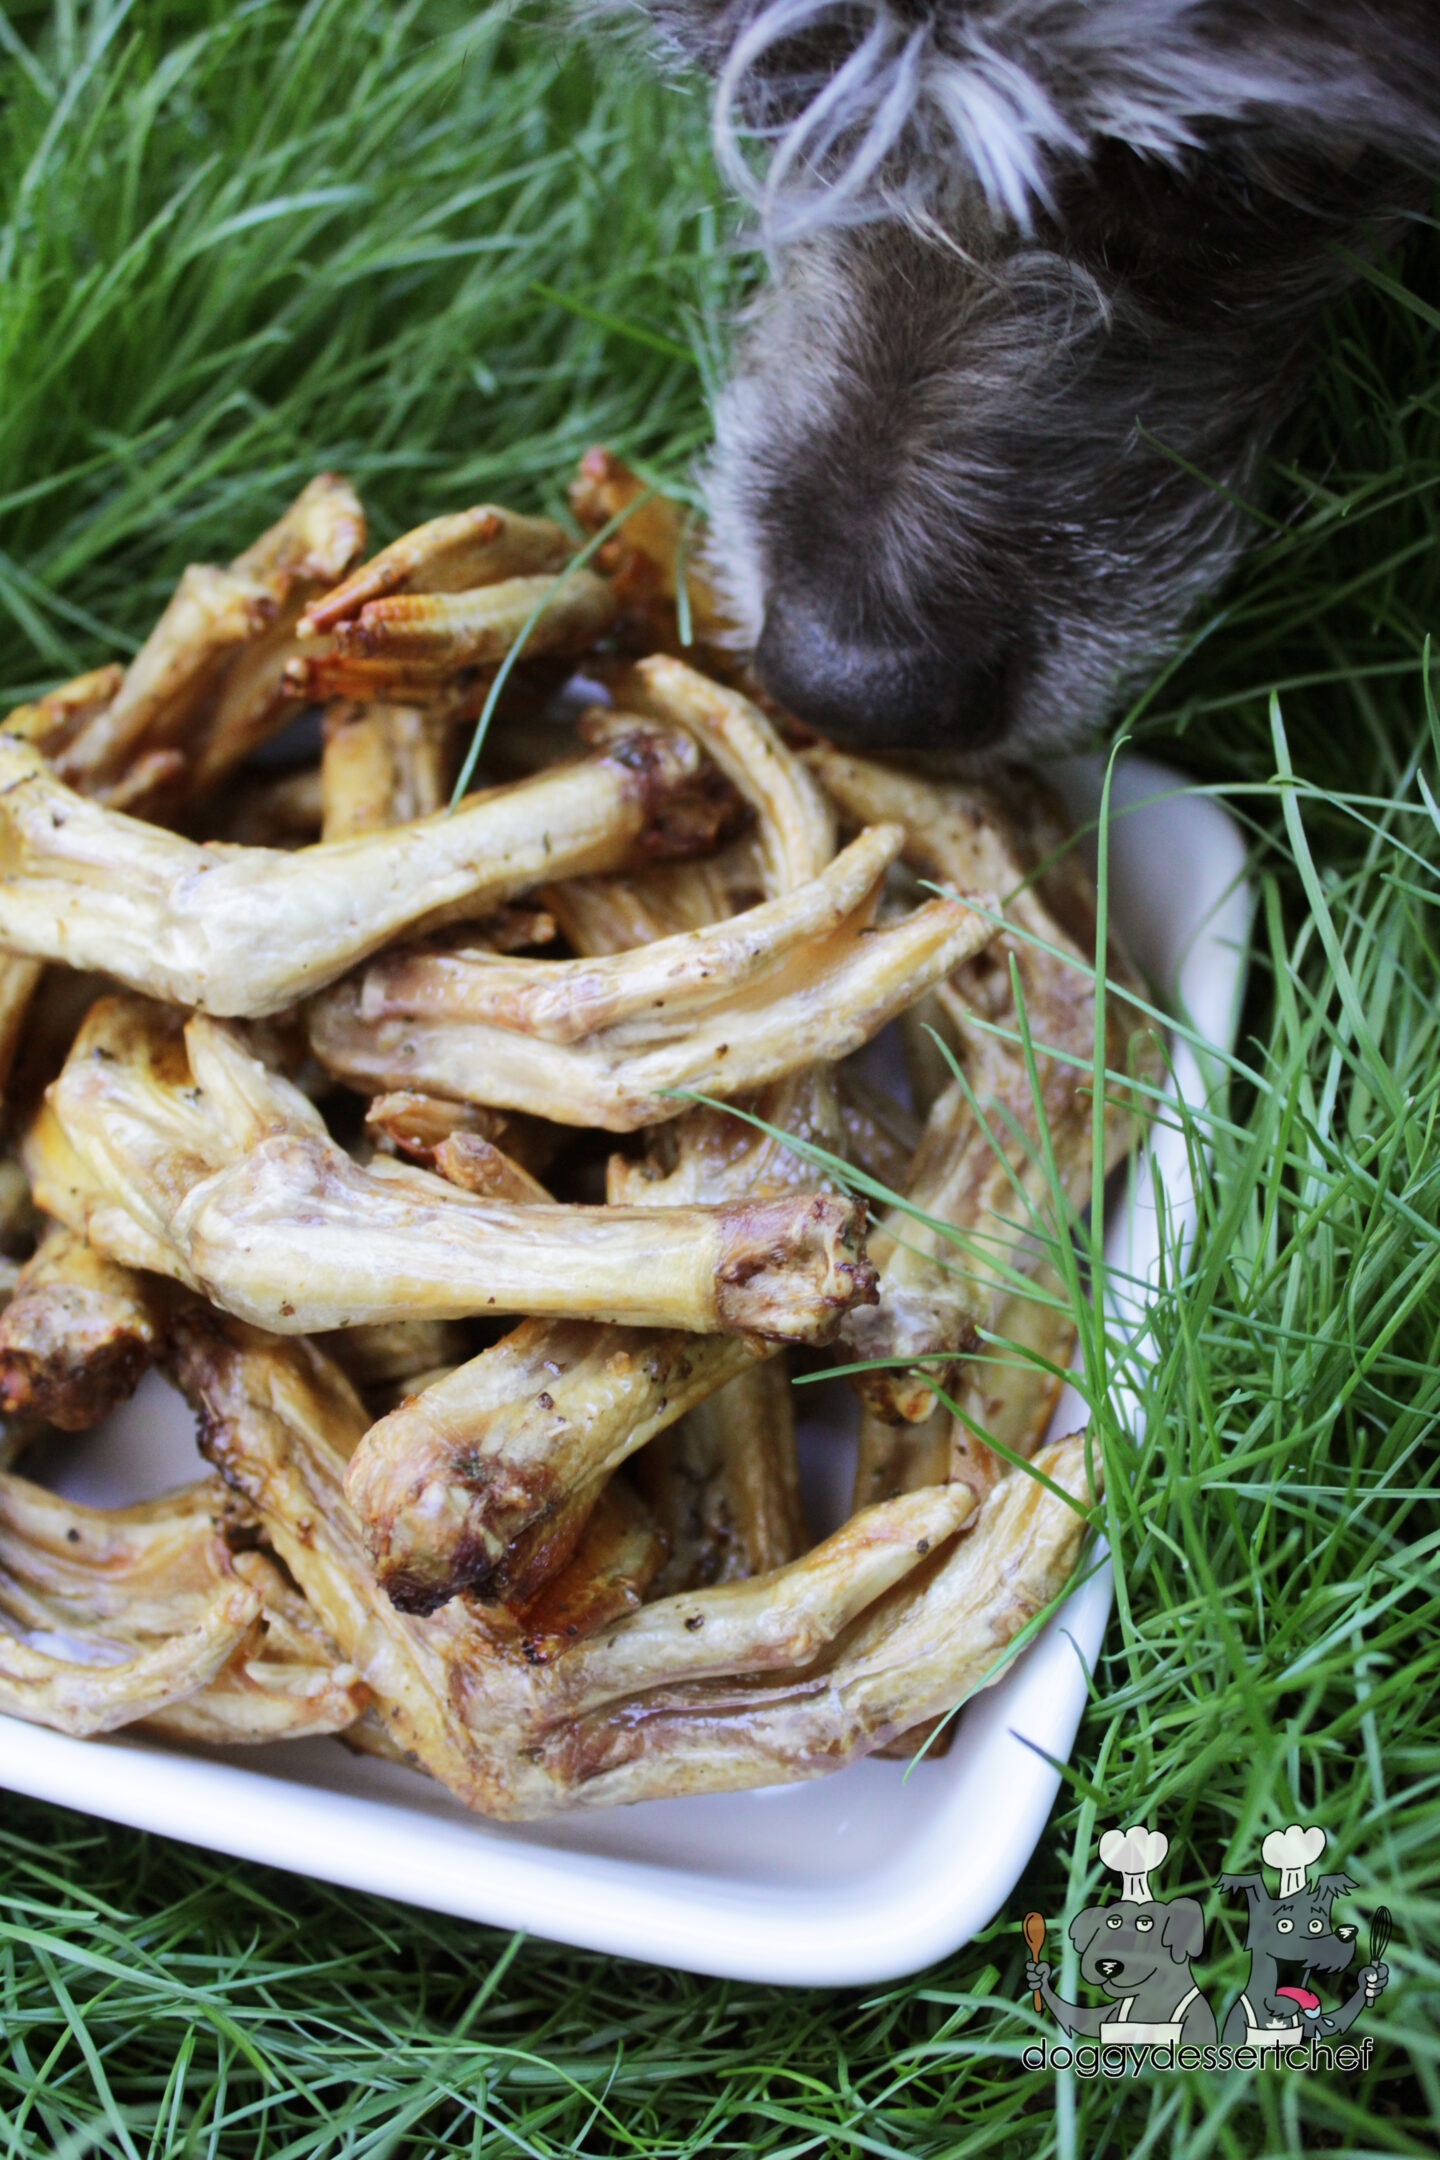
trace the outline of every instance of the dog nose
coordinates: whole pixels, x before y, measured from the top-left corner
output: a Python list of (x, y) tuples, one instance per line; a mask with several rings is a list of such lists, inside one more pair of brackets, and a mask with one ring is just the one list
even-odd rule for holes
[(999, 672), (963, 655), (909, 641), (888, 641), (837, 619), (837, 609), (782, 590), (770, 598), (754, 658), (762, 683), (787, 709), (825, 735), (859, 748), (902, 750), (938, 748), (979, 749), (999, 736), (1002, 720)]
[(1333, 1930), (1334, 1935), (1343, 1942), (1350, 1942), (1355, 1939), (1357, 1931), (1356, 1926), (1352, 1924), (1338, 1925)]
[(1101, 1977), (1108, 1980), (1117, 1977), (1123, 1970), (1123, 1961), (1116, 1958), (1110, 1957), (1096, 1960), (1096, 1968)]

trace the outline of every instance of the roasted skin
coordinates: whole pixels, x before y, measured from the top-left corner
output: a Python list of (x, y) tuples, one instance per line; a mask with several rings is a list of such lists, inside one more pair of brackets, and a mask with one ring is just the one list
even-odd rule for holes
[(0, 731), (0, 938), (13, 952), (108, 973), (136, 990), (223, 1016), (272, 1013), (335, 979), (400, 933), (487, 911), (566, 867), (579, 871), (614, 867), (635, 855), (680, 853), (709, 842), (734, 802), (687, 738), (648, 726), (615, 730), (589, 758), (470, 800), (454, 812), (330, 845), (287, 851), (200, 845), (88, 802), (57, 782), (36, 750)]
[[(699, 1400), (738, 1376), (753, 1355), (751, 1348), (650, 1330), (638, 1335), (565, 1323), (525, 1324), (498, 1346), (399, 1408), (366, 1436), (349, 1470), (349, 1485), (381, 1582), (406, 1609), (429, 1610), (462, 1590), (512, 1598), (569, 1560), (609, 1472)], [(834, 850), (834, 825), (816, 785), (754, 706), (680, 665), (627, 671), (619, 687), (657, 723), (686, 728), (756, 812), (751, 872), (774, 910), (804, 892), (812, 920)], [(611, 1204), (722, 1205), (816, 1191), (820, 1180), (800, 1156), (721, 1111), (690, 1109), (665, 1127), (665, 1161), (654, 1142), (644, 1163), (612, 1159), (606, 1183)], [(566, 979), (595, 982), (598, 999), (615, 980), (602, 963), (683, 921), (700, 938), (727, 897), (697, 866), (678, 878), (665, 870), (589, 881), (582, 903), (571, 912), (565, 886), (549, 889), (588, 960)], [(825, 1074), (803, 1070), (760, 1097), (760, 1113), (787, 1130), (824, 1138), (833, 1098)], [(882, 835), (870, 837), (846, 869), (852, 892), (865, 893), (893, 843)], [(783, 1461), (750, 1466), (755, 1484), (791, 1475)], [(728, 930), (736, 969), (750, 964), (744, 933)], [(752, 1435), (751, 1450), (788, 1446), (787, 1433)], [(741, 1442), (731, 1435), (731, 1475), (738, 1480)], [(713, 939), (704, 947), (716, 964), (726, 945)], [(650, 969), (653, 944), (632, 963)]]
[(175, 1278), (230, 1312), (285, 1333), (394, 1320), (514, 1312), (586, 1316), (632, 1324), (824, 1341), (873, 1282), (863, 1256), (864, 1206), (820, 1195), (688, 1210), (563, 1207), (479, 1199), (424, 1171), (379, 1157), (364, 1169), (334, 1143), (312, 1103), (250, 1053), (237, 1030), (198, 1015), (182, 1027), (163, 1007), (117, 997), (94, 1007), (27, 1143), (27, 1163), (39, 1202), (113, 1258)]
[(263, 1594), (237, 1574), (222, 1530), (233, 1508), (214, 1479), (140, 1507), (110, 1512), (80, 1508), (7, 1473), (0, 1475), (0, 1710), (80, 1737), (110, 1730), (165, 1710), (213, 1681), (254, 1630), (263, 1608)]
[(702, 1790), (734, 1789), (818, 1775), (854, 1759), (997, 1677), (1017, 1634), (1066, 1584), (1080, 1547), (1092, 1497), (1080, 1435), (1046, 1449), (1040, 1464), (1070, 1502), (1019, 1472), (996, 1487), (963, 1537), (955, 1534), (975, 1509), (965, 1485), (932, 1488), (863, 1512), (803, 1559), (766, 1576), (687, 1593), (645, 1606), (552, 1657), (527, 1655), (525, 1630), (506, 1614), (457, 1598), (428, 1619), (399, 1613), (374, 1580), (341, 1480), (362, 1429), (365, 1413), (337, 1370), (305, 1343), (279, 1340), (197, 1309), (180, 1316), (173, 1355), (176, 1378), (200, 1414), (204, 1451), (254, 1510), (329, 1635), (372, 1690), (389, 1741), (475, 1809), (513, 1819)]
[(11, 1475), (0, 1484), (0, 1704), (11, 1713), (80, 1736), (136, 1722), (174, 1737), (231, 1745), (339, 1731), (366, 1710), (370, 1693), (340, 1658), (302, 1599), (261, 1551), (231, 1549), (230, 1535), (250, 1527), (248, 1511), (213, 1477), (138, 1507), (107, 1511), (80, 1506)]
[(309, 605), (297, 628), (302, 640), (313, 640), (362, 617), (369, 604), (401, 595), (453, 593), (518, 577), (560, 571), (572, 548), (562, 528), (547, 519), (525, 517), (494, 506), (482, 505), (434, 519), (403, 535)]
[[(1104, 1047), (1114, 1101), (1094, 1115), (1094, 899), (1042, 792), (947, 788), (818, 748), (802, 757), (740, 692), (685, 514), (598, 453), (576, 483), (582, 524), (634, 511), (588, 571), (559, 527), (486, 507), (431, 521), (352, 571), (364, 524), (346, 485), (326, 475), (228, 569), (193, 568), (138, 661), (64, 685), (0, 729), (0, 1072), (15, 1047), (37, 972), (52, 971), (17, 1073), (24, 1169), (51, 1224), (32, 1262), (0, 1266), (0, 1461), (54, 1420), (77, 1426), (104, 1412), (157, 1350), (194, 1405), (215, 1478), (137, 1510), (85, 1510), (0, 1474), (0, 1705), (79, 1734), (129, 1724), (219, 1746), (325, 1732), (428, 1771), (467, 1804), (500, 1818), (784, 1781), (947, 1736), (955, 1706), (992, 1679), (1073, 1569), (1097, 1490), (1086, 1437), (1042, 1443), (1074, 1332), (1051, 1256), (1096, 1177), (1136, 1130), (1130, 1009), (1111, 994)], [(844, 1328), (845, 1357), (878, 1347), (899, 1369), (869, 1377), (853, 1517), (807, 1552), (784, 1342), (822, 1343)], [(300, 695), (331, 697), (320, 765), (211, 806), (215, 783)], [(500, 714), (489, 770), (526, 776), (441, 812), (462, 730), (522, 632), (540, 662)], [(919, 1081), (915, 1128), (838, 1062), (895, 1019)], [(908, 1194), (882, 1225), (882, 1305), (845, 1159)], [(610, 702), (581, 719), (582, 755), (544, 703), (576, 655)], [(644, 1136), (605, 1153), (575, 1128)], [(365, 1112), (330, 1082), (385, 1091)], [(1014, 1043), (1024, 1012), (1038, 1079)], [(485, 1320), (523, 1316), (497, 1343)]]
[[(944, 787), (829, 749), (811, 752), (808, 761), (844, 814), (855, 819), (892, 818), (904, 827), (906, 859), (928, 878), (1002, 894), (1005, 924), (996, 940), (936, 993), (963, 1079), (952, 1079), (933, 1103), (903, 1191), (908, 1207), (887, 1212), (871, 1244), (882, 1277), (878, 1305), (846, 1327), (846, 1340), (858, 1358), (923, 1360), (931, 1378), (943, 1384), (952, 1361), (977, 1349), (1003, 1304), (1041, 1264), (1066, 1221), (1057, 1218), (1048, 1151), (1060, 1186), (1062, 1210), (1087, 1203), (1092, 1187), (1095, 1126), (1091, 1072), (1095, 1041), (1094, 918), (1084, 923), (1078, 872), (1051, 882), (1075, 930), (1092, 941), (1088, 953), (1046, 904), (1024, 835), (995, 796), (974, 788)], [(1103, 1109), (1103, 1159), (1107, 1171), (1131, 1149), (1139, 1131), (1139, 1099), (1123, 1085), (1128, 1076), (1155, 1066), (1155, 1051), (1122, 993), (1106, 997), (1105, 1068), (1120, 1077)], [(935, 1403), (924, 1378), (901, 1367), (858, 1375), (856, 1385), (883, 1418), (924, 1420)], [(1022, 1009), (1034, 1051), (1038, 1092), (1021, 1043)], [(1109, 969), (1124, 979), (1124, 955), (1111, 952)]]
[(893, 926), (878, 928), (872, 919), (881, 877), (901, 842), (898, 829), (872, 828), (807, 885), (725, 921), (608, 958), (569, 961), (527, 960), (466, 948), (394, 951), (314, 1003), (310, 1043), (323, 1064), (349, 1081), (384, 1091), (407, 1087), (541, 1115), (558, 1122), (625, 1131), (678, 1115), (685, 1106), (665, 1091), (686, 1088), (727, 1098), (853, 1051), (931, 985), (992, 940), (985, 917), (959, 901), (935, 900)]
[(585, 454), (570, 490), (571, 507), (582, 526), (592, 535), (624, 512), (624, 521), (601, 547), (596, 563), (609, 577), (619, 613), (619, 630), (629, 650), (683, 652), (679, 602), (684, 590), (690, 638), (702, 651), (705, 666), (720, 674), (735, 668), (738, 633), (719, 601), (703, 564), (704, 524), (681, 503), (659, 492), (645, 497), (644, 483), (611, 451), (598, 446)]

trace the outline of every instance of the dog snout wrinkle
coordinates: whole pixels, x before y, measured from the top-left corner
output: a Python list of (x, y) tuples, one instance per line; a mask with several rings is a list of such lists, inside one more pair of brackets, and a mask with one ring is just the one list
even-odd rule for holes
[(798, 718), (843, 743), (880, 750), (923, 750), (940, 744), (978, 750), (998, 736), (1003, 722), (999, 672), (963, 654), (865, 635), (841, 620), (839, 608), (818, 605), (783, 588), (771, 595), (754, 658), (765, 687)]

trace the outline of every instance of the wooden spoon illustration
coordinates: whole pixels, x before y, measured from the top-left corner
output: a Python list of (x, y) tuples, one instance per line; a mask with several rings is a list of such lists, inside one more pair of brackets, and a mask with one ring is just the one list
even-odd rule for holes
[[(1033, 1963), (1039, 1961), (1043, 1950), (1046, 1933), (1046, 1922), (1038, 1912), (1031, 1911), (1024, 1918), (1022, 1932)], [(1043, 2002), (1040, 1990), (1036, 1989), (1033, 1993), (1033, 2003), (1037, 2014), (1043, 2010)]]

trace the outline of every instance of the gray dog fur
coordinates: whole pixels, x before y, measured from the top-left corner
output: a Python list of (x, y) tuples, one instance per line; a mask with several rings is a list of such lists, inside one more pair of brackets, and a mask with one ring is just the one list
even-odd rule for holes
[(1071, 2003), (1054, 1992), (1049, 1963), (1033, 1962), (1026, 1967), (1026, 1987), (1039, 1990), (1045, 2006), (1069, 2035), (1097, 2037), (1103, 2025), (1114, 2020), (1119, 2006), (1129, 2000), (1128, 2021), (1138, 2026), (1170, 2024), (1184, 2002), (1178, 2021), (1186, 2044), (1204, 2044), (1216, 2040), (1216, 2020), (1208, 2003), (1195, 1989), (1190, 1963), (1203, 1953), (1204, 1911), (1196, 1900), (1184, 1897), (1168, 1902), (1119, 1900), (1109, 1905), (1085, 1908), (1069, 1926), (1070, 1941), (1080, 1955), (1081, 1977), (1111, 1998), (1105, 2006), (1093, 2008)]
[[(1222, 1892), (1244, 1891), (1250, 1906), (1245, 1944), (1252, 1957), (1245, 1984), (1227, 2016), (1222, 2037), (1228, 2043), (1244, 2042), (1247, 2025), (1245, 2006), (1247, 1999), (1260, 2028), (1296, 2021), (1296, 2002), (1275, 1992), (1280, 1985), (1300, 1984), (1314, 1992), (1312, 1977), (1344, 1972), (1354, 1960), (1357, 1926), (1332, 1923), (1331, 1909), (1334, 1898), (1354, 1890), (1355, 1882), (1343, 1874), (1323, 1875), (1286, 1896), (1271, 1895), (1260, 1873), (1220, 1875), (1216, 1886)], [(1306, 2031), (1327, 2039), (1350, 2029), (1369, 1999), (1375, 2000), (1389, 1982), (1389, 1967), (1383, 1963), (1362, 1968), (1352, 1991), (1335, 2008), (1301, 2021)]]
[(732, 380), (720, 399), (710, 491), (716, 565), (769, 686), (803, 718), (858, 745), (1015, 752), (1070, 740), (1099, 722), (1169, 648), (1255, 528), (1244, 506), (1269, 439), (1298, 396), (1315, 316), (1365, 253), (1423, 203), (1440, 162), (1440, 10), (1432, 0), (638, 0), (661, 46), (716, 76), (715, 138), (727, 168), (756, 205), (774, 276), (743, 330)]

